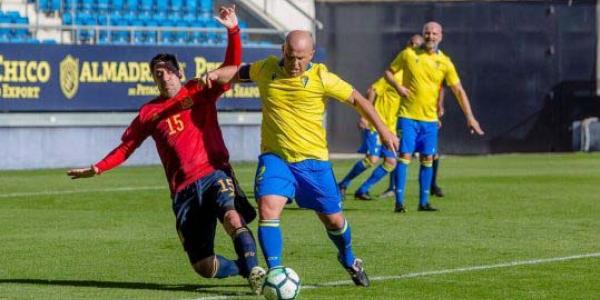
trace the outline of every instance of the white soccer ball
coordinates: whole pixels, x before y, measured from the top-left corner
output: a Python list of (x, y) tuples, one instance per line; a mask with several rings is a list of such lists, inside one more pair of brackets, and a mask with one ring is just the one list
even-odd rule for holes
[(268, 300), (292, 300), (297, 298), (300, 291), (300, 279), (296, 272), (290, 268), (286, 267), (277, 267), (268, 271), (265, 282), (263, 286), (263, 295)]

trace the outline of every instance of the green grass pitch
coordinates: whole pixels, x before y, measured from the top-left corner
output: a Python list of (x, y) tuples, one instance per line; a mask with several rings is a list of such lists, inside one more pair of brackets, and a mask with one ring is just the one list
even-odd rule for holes
[[(407, 214), (393, 214), (393, 201), (389, 199), (366, 202), (353, 200), (351, 194), (365, 175), (356, 180), (348, 191), (345, 212), (353, 231), (353, 245), (356, 255), (364, 259), (366, 268), (373, 281), (370, 288), (357, 288), (348, 283), (348, 276), (335, 259), (336, 251), (313, 212), (292, 207), (285, 210), (282, 219), (284, 238), (284, 264), (297, 271), (306, 287), (299, 296), (303, 299), (600, 299), (600, 154), (532, 154), (465, 157), (444, 157), (441, 162), (439, 182), (447, 196), (443, 198), (434, 198), (432, 203), (441, 210), (435, 213), (417, 212), (417, 164), (412, 162), (407, 188)], [(262, 299), (251, 294), (242, 278), (203, 280), (192, 271), (176, 235), (168, 191), (161, 166), (148, 167), (122, 167), (92, 179), (72, 181), (65, 174), (65, 170), (0, 171), (0, 299)], [(245, 190), (251, 195), (255, 164), (236, 164), (237, 173)], [(229, 239), (220, 228), (217, 234), (217, 252), (230, 258), (235, 255)], [(354, 160), (340, 160), (333, 163), (339, 180), (350, 168)], [(371, 191), (375, 195), (384, 190), (384, 182)], [(250, 227), (256, 229), (256, 221)]]

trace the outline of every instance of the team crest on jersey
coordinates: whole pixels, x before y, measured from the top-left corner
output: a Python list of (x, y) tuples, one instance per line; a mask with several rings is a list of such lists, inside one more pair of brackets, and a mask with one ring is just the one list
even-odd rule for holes
[(154, 113), (152, 116), (151, 121), (155, 121), (161, 116), (157, 113)]
[(303, 85), (303, 87), (306, 87), (308, 83), (309, 79), (307, 76), (302, 76), (301, 79), (301, 81)]
[(76, 59), (70, 55), (68, 55), (61, 61), (59, 70), (60, 74), (59, 77), (61, 90), (67, 99), (72, 99), (77, 92), (79, 83), (79, 72), (78, 59)]
[(181, 108), (183, 109), (187, 109), (193, 106), (193, 101), (190, 97), (186, 97), (182, 102), (181, 104)]
[(275, 80), (277, 76), (278, 75), (274, 72), (273, 71), (271, 78), (271, 80)]

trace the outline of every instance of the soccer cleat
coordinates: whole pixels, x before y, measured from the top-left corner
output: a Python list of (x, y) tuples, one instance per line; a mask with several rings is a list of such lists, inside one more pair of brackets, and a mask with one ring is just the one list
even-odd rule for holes
[(430, 190), (430, 194), (439, 197), (444, 197), (444, 195), (441, 188), (438, 186), (432, 186)]
[(405, 209), (404, 205), (396, 205), (394, 211), (396, 213), (406, 213), (406, 207)]
[(261, 295), (262, 293), (262, 288), (266, 279), (266, 272), (263, 268), (259, 266), (254, 266), (256, 267), (253, 267), (247, 279), (253, 292), (257, 295)]
[(357, 200), (361, 200), (368, 201), (373, 200), (368, 192), (366, 193), (360, 193), (356, 192), (354, 195), (354, 198)]
[[(346, 267), (347, 272), (350, 274), (351, 278), (355, 285), (360, 286), (368, 287), (370, 284), (369, 278), (364, 270), (363, 266), (363, 262), (360, 258), (356, 258), (353, 263), (351, 267)], [(340, 259), (338, 256), (338, 260), (342, 261)]]
[(427, 204), (423, 206), (419, 206), (418, 211), (426, 211), (431, 212), (438, 211), (438, 209), (432, 206), (428, 203)]
[(395, 195), (395, 191), (393, 189), (389, 189), (385, 191), (379, 195), (379, 198), (387, 198), (394, 197)]

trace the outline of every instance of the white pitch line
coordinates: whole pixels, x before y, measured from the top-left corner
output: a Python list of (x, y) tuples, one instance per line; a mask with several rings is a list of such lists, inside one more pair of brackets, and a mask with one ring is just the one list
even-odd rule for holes
[[(412, 278), (446, 274), (467, 272), (493, 269), (527, 265), (532, 265), (579, 259), (600, 257), (600, 252), (592, 253), (577, 255), (562, 257), (548, 258), (542, 259), (524, 260), (488, 265), (472, 266), (459, 268), (409, 273), (401, 275), (387, 276), (382, 276), (370, 277), (370, 281), (377, 281), (396, 280)], [(346, 285), (353, 285), (352, 280), (343, 280), (339, 281), (334, 281), (316, 285), (302, 286), (302, 289), (312, 289), (335, 286)], [(243, 297), (248, 297), (248, 295), (244, 295), (242, 296), (217, 296), (197, 298), (193, 300), (213, 300), (236, 299)]]
[(106, 188), (90, 189), (72, 190), (52, 191), (30, 192), (0, 194), (0, 198), (14, 198), (19, 197), (42, 196), (52, 195), (75, 194), (80, 193), (103, 192), (121, 192), (125, 191), (148, 190), (159, 190), (166, 189), (166, 187), (150, 186), (140, 186), (138, 187), (128, 187)]

